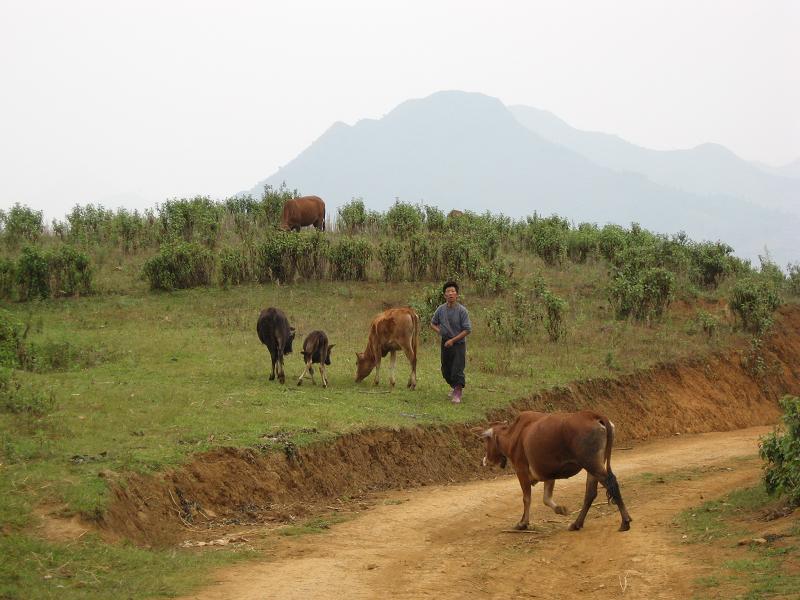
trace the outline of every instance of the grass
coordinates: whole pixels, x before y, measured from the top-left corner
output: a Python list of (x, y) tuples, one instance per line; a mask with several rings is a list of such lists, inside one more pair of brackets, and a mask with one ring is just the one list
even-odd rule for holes
[[(417, 391), (405, 389), (409, 367), (403, 355), (398, 358), (397, 389), (388, 387), (388, 361), (383, 364), (381, 387), (354, 383), (355, 353), (364, 349), (370, 319), (388, 304), (407, 304), (423, 286), (419, 284), (315, 282), (292, 285), (241, 286), (228, 289), (202, 288), (166, 294), (150, 293), (134, 285), (124, 293), (7, 306), (18, 320), (31, 323), (29, 342), (49, 351), (43, 365), (59, 366), (16, 373), (26, 386), (55, 397), (54, 405), (42, 414), (0, 413), (0, 524), (3, 564), (2, 597), (21, 597), (28, 586), (42, 597), (75, 588), (88, 598), (115, 596), (119, 585), (128, 585), (131, 599), (166, 594), (181, 588), (184, 574), (207, 568), (205, 561), (230, 561), (239, 557), (223, 549), (206, 558), (183, 550), (168, 554), (87, 540), (69, 546), (46, 542), (27, 533), (37, 521), (32, 509), (43, 504), (63, 506), (64, 514), (101, 515), (108, 499), (107, 479), (97, 473), (152, 472), (183, 463), (197, 453), (219, 446), (257, 447), (287, 452), (287, 440), (297, 446), (366, 428), (482, 421), (487, 411), (542, 389), (579, 379), (611, 377), (659, 362), (707, 352), (710, 344), (703, 335), (687, 335), (687, 322), (695, 316), (691, 309), (675, 308), (661, 323), (645, 326), (616, 321), (604, 293), (605, 267), (598, 264), (545, 269), (538, 259), (520, 258), (516, 273), (543, 271), (552, 290), (569, 301), (567, 339), (551, 343), (542, 324), (525, 341), (493, 338), (483, 322), (484, 311), (505, 299), (481, 298), (464, 289), (474, 328), (468, 341), (467, 386), (462, 405), (448, 403), (439, 369), (438, 342), (426, 333), (420, 347)], [(257, 338), (254, 327), (260, 308), (280, 306), (298, 331), (297, 348), (308, 331), (322, 328), (336, 345), (329, 370), (330, 388), (295, 383), (302, 369), (298, 352), (286, 358), (287, 385), (267, 381), (268, 354)], [(54, 586), (59, 577), (42, 578), (67, 561), (76, 570), (63, 589)], [(715, 343), (728, 343), (736, 334), (722, 331)], [(103, 286), (113, 287), (116, 270), (109, 270)], [(57, 349), (69, 348), (69, 359), (62, 360)], [(79, 565), (92, 574), (83, 577)], [(30, 560), (31, 555), (53, 559)]]
[(709, 545), (719, 549), (712, 553), (718, 555), (724, 552), (729, 558), (711, 566), (716, 570), (714, 575), (699, 578), (695, 581), (696, 586), (704, 590), (695, 596), (699, 598), (709, 598), (711, 592), (715, 598), (739, 598), (752, 600), (770, 597), (800, 597), (800, 572), (798, 568), (799, 548), (794, 542), (799, 532), (796, 524), (789, 532), (780, 545), (750, 543), (740, 546), (737, 540), (757, 537), (752, 531), (752, 523), (759, 523), (759, 513), (776, 501), (769, 497), (761, 486), (736, 491), (725, 497), (682, 512), (677, 520), (688, 543)]

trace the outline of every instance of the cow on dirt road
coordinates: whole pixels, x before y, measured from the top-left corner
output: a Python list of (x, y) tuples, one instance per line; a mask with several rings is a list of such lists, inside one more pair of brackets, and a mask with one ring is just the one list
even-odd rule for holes
[(523, 514), (515, 528), (521, 531), (528, 528), (532, 486), (540, 481), (544, 482), (544, 504), (550, 507), (558, 514), (567, 515), (567, 508), (555, 503), (552, 498), (555, 480), (570, 478), (584, 468), (587, 472), (586, 490), (582, 509), (569, 530), (580, 530), (590, 507), (597, 494), (598, 481), (605, 487), (609, 501), (616, 504), (622, 517), (619, 531), (628, 531), (632, 520), (625, 507), (617, 480), (611, 469), (610, 461), (614, 437), (614, 424), (605, 417), (595, 412), (586, 410), (574, 413), (543, 413), (523, 410), (512, 424), (494, 424), (480, 435), (485, 441), (486, 454), (483, 460), (484, 467), (490, 463), (505, 467), (507, 459), (511, 461), (523, 492)]
[(295, 329), (291, 327), (285, 314), (279, 309), (271, 307), (261, 311), (257, 323), (257, 331), (260, 341), (267, 346), (271, 358), (272, 370), (269, 378), (270, 382), (275, 379), (277, 364), (278, 379), (281, 384), (285, 383), (284, 362), (283, 364), (284, 355), (292, 352), (292, 344), (295, 334)]
[(327, 336), (323, 331), (315, 330), (308, 334), (304, 340), (302, 353), (305, 367), (297, 383), (298, 386), (302, 385), (303, 380), (307, 372), (311, 374), (312, 383), (316, 384), (314, 379), (313, 364), (318, 363), (322, 381), (323, 387), (328, 388), (328, 381), (325, 366), (331, 364), (330, 356), (331, 351), (335, 344), (329, 344)]
[(299, 231), (301, 227), (312, 225), (320, 231), (324, 231), (325, 227), (325, 203), (319, 196), (304, 196), (298, 198), (287, 200), (283, 206), (281, 225), (281, 230), (290, 230)]
[(411, 390), (415, 389), (416, 383), (416, 369), (420, 323), (419, 317), (413, 309), (405, 307), (388, 309), (376, 316), (371, 323), (367, 345), (364, 352), (357, 352), (357, 370), (355, 381), (359, 382), (366, 378), (374, 368), (376, 373), (374, 385), (378, 385), (381, 360), (386, 354), (390, 354), (390, 386), (395, 386), (395, 380), (396, 350), (403, 350), (409, 361), (411, 368), (411, 372), (407, 385)]

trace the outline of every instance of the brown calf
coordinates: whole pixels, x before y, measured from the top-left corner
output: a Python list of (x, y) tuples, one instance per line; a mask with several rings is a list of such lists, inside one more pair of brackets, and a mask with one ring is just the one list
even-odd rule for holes
[(307, 371), (311, 375), (312, 383), (316, 384), (314, 378), (313, 363), (318, 363), (322, 380), (323, 387), (327, 388), (328, 382), (325, 365), (331, 365), (330, 356), (331, 351), (335, 344), (329, 344), (327, 336), (323, 331), (315, 330), (308, 334), (304, 340), (302, 353), (305, 365), (304, 370), (299, 379), (297, 385), (301, 386)]
[(325, 204), (323, 200), (317, 196), (306, 196), (286, 201), (283, 206), (281, 229), (299, 231), (301, 227), (312, 225), (318, 229), (324, 231), (325, 227)]
[(532, 486), (540, 481), (544, 482), (544, 504), (550, 507), (558, 514), (567, 515), (567, 509), (553, 501), (552, 496), (555, 480), (570, 478), (584, 468), (587, 472), (586, 488), (582, 510), (568, 529), (577, 531), (583, 527), (586, 515), (597, 494), (598, 481), (605, 487), (609, 500), (617, 505), (622, 518), (619, 531), (629, 530), (631, 518), (625, 507), (616, 477), (611, 470), (610, 461), (614, 436), (614, 425), (605, 417), (595, 412), (586, 410), (574, 413), (542, 413), (530, 411), (523, 411), (511, 425), (495, 424), (482, 433), (486, 446), (486, 455), (483, 460), (484, 466), (490, 463), (506, 466), (506, 459), (511, 461), (523, 492), (523, 515), (515, 527), (522, 530), (528, 527)]
[(374, 384), (379, 385), (379, 374), (381, 358), (390, 352), (390, 385), (395, 386), (396, 351), (402, 349), (407, 357), (411, 366), (411, 372), (407, 386), (413, 390), (416, 385), (416, 367), (420, 322), (419, 317), (413, 309), (405, 307), (388, 309), (375, 317), (371, 324), (367, 345), (364, 352), (356, 353), (357, 359), (357, 371), (355, 381), (359, 382), (366, 378), (374, 368), (376, 372)]

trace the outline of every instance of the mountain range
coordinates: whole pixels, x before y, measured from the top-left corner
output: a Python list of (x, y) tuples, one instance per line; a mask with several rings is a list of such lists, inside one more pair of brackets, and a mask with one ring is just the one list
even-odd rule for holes
[(630, 224), (634, 222), (662, 234), (684, 231), (695, 240), (722, 240), (734, 247), (736, 255), (753, 260), (767, 251), (780, 266), (800, 258), (795, 240), (800, 230), (800, 177), (792, 177), (792, 165), (770, 172), (770, 168), (744, 161), (722, 146), (708, 143), (689, 150), (659, 151), (636, 146), (614, 135), (577, 130), (549, 112), (526, 106), (506, 106), (496, 98), (476, 93), (449, 91), (402, 103), (381, 119), (364, 119), (351, 126), (338, 121), (292, 161), (253, 187), (249, 193), (259, 197), (265, 185), (294, 187), (304, 194), (317, 194), (327, 201), (329, 213), (354, 198), (362, 198), (369, 208), (385, 210), (397, 199), (452, 209), (499, 212), (512, 217), (555, 214), (579, 222)]

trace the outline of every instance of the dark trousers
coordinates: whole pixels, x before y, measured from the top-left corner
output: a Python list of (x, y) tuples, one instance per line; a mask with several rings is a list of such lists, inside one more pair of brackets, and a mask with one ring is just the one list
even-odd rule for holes
[(466, 357), (466, 343), (455, 344), (449, 348), (445, 347), (443, 339), (441, 346), (441, 371), (444, 378), (448, 384), (452, 387), (459, 385), (465, 387), (465, 377), (464, 372)]

